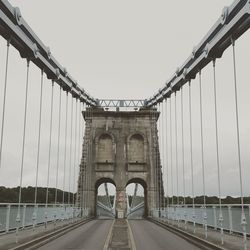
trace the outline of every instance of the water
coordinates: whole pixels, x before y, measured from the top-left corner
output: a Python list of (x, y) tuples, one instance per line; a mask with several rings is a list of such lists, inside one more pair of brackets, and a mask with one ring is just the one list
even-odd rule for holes
[[(203, 220), (204, 210), (202, 207), (195, 207), (194, 214), (192, 207), (183, 208), (185, 207), (169, 207), (167, 212), (167, 208), (162, 210), (161, 211), (161, 215), (166, 218), (168, 213), (169, 218), (175, 220), (179, 219), (185, 221), (185, 212), (186, 214), (186, 220), (193, 223), (193, 214), (195, 215), (194, 219), (197, 224), (203, 224)], [(223, 218), (222, 227), (227, 230), (234, 232), (242, 233), (241, 216), (241, 207), (232, 205), (230, 206), (222, 206), (222, 212)], [(207, 225), (216, 228), (220, 228), (219, 215), (219, 206), (210, 206), (206, 208), (207, 216)], [(246, 226), (246, 232), (250, 235), (250, 207), (249, 205), (243, 209), (245, 213), (247, 225)], [(159, 215), (159, 211), (153, 211), (153, 216), (158, 217)], [(229, 215), (231, 210), (231, 216)], [(233, 223), (230, 223), (230, 219), (231, 221)]]
[[(60, 205), (50, 205), (46, 208), (44, 204), (35, 206), (32, 204), (26, 204), (28, 205), (22, 204), (20, 207), (20, 223), (16, 222), (17, 215), (18, 211), (18, 204), (0, 204), (0, 232), (3, 232), (7, 231), (12, 230), (18, 227), (23, 228), (28, 226), (32, 226), (34, 223), (36, 224), (45, 223), (47, 215), (47, 221), (62, 220), (71, 218), (79, 216), (80, 212), (80, 209), (69, 205), (62, 206)], [(36, 214), (36, 220), (33, 215)]]

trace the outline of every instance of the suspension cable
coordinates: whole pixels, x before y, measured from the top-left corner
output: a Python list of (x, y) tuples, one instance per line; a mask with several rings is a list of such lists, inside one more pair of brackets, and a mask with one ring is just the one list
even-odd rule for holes
[(81, 136), (80, 131), (81, 119), (80, 121), (81, 107), (81, 103), (79, 99), (79, 105), (78, 102), (78, 98), (77, 100), (77, 110), (78, 110), (76, 114), (78, 118), (77, 125), (77, 150), (76, 163), (78, 176), (77, 179), (77, 185), (76, 198), (77, 206), (80, 210), (81, 214), (82, 217), (83, 205), (83, 194), (81, 190), (82, 185), (83, 181), (82, 170), (80, 158), (80, 138)]
[(219, 152), (219, 148), (218, 129), (218, 124), (217, 105), (217, 101), (216, 82), (216, 70), (215, 65), (216, 67), (216, 62), (214, 58), (213, 63), (213, 67), (214, 93), (214, 105), (215, 123), (216, 141), (216, 157), (217, 169), (218, 187), (219, 205), (219, 219), (221, 230), (221, 241), (222, 245), (224, 241), (223, 236), (223, 230), (222, 226), (223, 218), (221, 200), (221, 188), (220, 169), (220, 165)]
[[(86, 116), (87, 118), (87, 105), (85, 105), (85, 118), (86, 126), (87, 128), (83, 135), (83, 131), (82, 128), (80, 132), (81, 136), (81, 140), (78, 142), (81, 143), (82, 141), (83, 151), (83, 166), (82, 170), (84, 174), (84, 180), (81, 180), (85, 182), (83, 184), (82, 182), (82, 187), (85, 187), (87, 186), (87, 182), (86, 167), (85, 159), (84, 155), (86, 155), (87, 151), (87, 131), (88, 127), (87, 122)], [(87, 204), (87, 198), (86, 193), (85, 191), (83, 198), (84, 196), (84, 204), (85, 212), (86, 214)], [(82, 123), (81, 122), (81, 114), (80, 117), (80, 128)], [(81, 189), (84, 190), (83, 188)], [(84, 139), (83, 137), (84, 135)], [(83, 107), (84, 109), (84, 106)]]
[(183, 110), (183, 87), (181, 87), (181, 123), (182, 137), (181, 135), (182, 139), (182, 163), (183, 179), (183, 201), (185, 207), (186, 204), (186, 196), (185, 179), (185, 159), (184, 142), (184, 119), (183, 115), (184, 117)]
[(70, 145), (69, 162), (69, 178), (68, 182), (69, 180), (68, 186), (69, 184), (68, 199), (68, 205), (70, 205), (70, 201), (71, 193), (70, 195), (71, 187), (71, 180), (72, 164), (72, 149), (73, 133), (73, 97), (72, 95), (71, 103), (71, 107), (70, 124)]
[[(78, 100), (76, 97), (75, 108), (75, 131), (74, 148), (74, 155), (73, 172), (73, 185), (75, 181), (76, 182), (77, 182), (76, 179), (76, 169), (77, 165), (76, 167), (77, 146), (77, 129), (78, 125), (77, 127), (78, 121), (77, 122), (78, 106)], [(76, 203), (75, 196), (75, 192), (77, 192), (77, 184), (76, 186), (76, 190), (74, 193), (74, 185), (73, 188), (73, 204), (75, 208)]]
[(37, 194), (38, 176), (39, 168), (40, 154), (40, 150), (41, 132), (41, 127), (42, 113), (43, 89), (43, 69), (41, 72), (41, 78), (40, 93), (40, 97), (39, 114), (39, 120), (38, 137), (37, 151), (36, 168), (36, 174), (35, 189), (35, 193), (34, 200), (35, 206), (37, 203)]
[(154, 105), (151, 110), (151, 115), (152, 127), (151, 125), (152, 131), (152, 138), (153, 154), (154, 170), (153, 168), (154, 176), (153, 180), (154, 184), (154, 196), (153, 194), (154, 201), (154, 205), (155, 205), (153, 213), (153, 218), (155, 215), (155, 213), (157, 209), (157, 205), (158, 201), (157, 202), (158, 197), (157, 192), (158, 188), (157, 187), (157, 180), (156, 173), (157, 175), (156, 164), (156, 116), (157, 110)]
[[(48, 160), (47, 177), (47, 181), (46, 196), (45, 205), (47, 209), (48, 203), (49, 186), (50, 172), (51, 154), (51, 145), (52, 135), (53, 117), (53, 110), (54, 88), (54, 81), (52, 81), (51, 97), (51, 101), (50, 106), (51, 106), (50, 113), (50, 120), (49, 137), (49, 145)], [(47, 227), (47, 211), (45, 211), (45, 227)]]
[(29, 74), (30, 61), (28, 60), (27, 60), (27, 67), (26, 80), (25, 95), (24, 114), (23, 134), (22, 137), (22, 149), (21, 158), (20, 177), (19, 191), (18, 200), (18, 209), (17, 214), (16, 221), (18, 224), (16, 230), (16, 243), (18, 240), (18, 232), (20, 220), (20, 207), (21, 203), (22, 187), (23, 178), (24, 160), (25, 145), (26, 139), (26, 131), (27, 115), (28, 97), (29, 76)]
[(86, 155), (84, 161), (84, 169), (86, 177), (85, 185), (84, 186), (85, 191), (84, 197), (85, 195), (86, 209), (87, 211), (88, 207), (88, 189), (88, 177), (87, 173), (88, 169), (88, 161), (89, 145), (89, 132), (90, 128), (89, 121), (89, 104), (86, 108), (87, 129), (86, 140), (86, 144), (83, 146), (85, 147), (84, 152), (85, 150), (84, 154)]
[(23, 134), (22, 145), (22, 149), (21, 166), (20, 179), (19, 192), (18, 207), (18, 211), (20, 212), (21, 194), (22, 183), (23, 177), (24, 157), (25, 146), (26, 138), (26, 132), (27, 114), (28, 99), (29, 81), (29, 72), (30, 62), (31, 61), (27, 60), (27, 69), (26, 82), (25, 99), (24, 116)]
[(86, 200), (87, 210), (89, 206), (89, 196), (88, 192), (89, 182), (89, 177), (88, 173), (89, 169), (88, 170), (89, 164), (89, 157), (90, 147), (89, 149), (90, 145), (89, 139), (90, 129), (90, 123), (89, 118), (90, 120), (90, 113), (89, 106), (88, 104), (87, 111), (88, 127), (87, 139), (86, 150), (86, 165), (85, 169), (86, 179), (86, 192), (85, 190), (86, 196)]
[(0, 150), (0, 170), (1, 168), (2, 158), (3, 142), (4, 132), (5, 118), (6, 100), (7, 90), (8, 76), (8, 72), (9, 54), (9, 50), (10, 42), (8, 39), (7, 44), (6, 62), (5, 72), (4, 89), (3, 100), (2, 115), (1, 132)]
[(89, 105), (87, 105), (86, 108), (86, 115), (87, 129), (86, 138), (86, 143), (84, 143), (84, 156), (85, 154), (84, 161), (84, 168), (86, 180), (85, 182), (84, 189), (85, 190), (84, 192), (86, 208), (86, 212), (88, 208), (88, 184), (89, 180), (88, 171), (88, 166), (89, 142), (90, 125), (89, 118)]
[[(161, 217), (160, 210), (161, 212), (162, 201), (161, 196), (162, 198), (162, 193), (161, 176), (161, 144), (162, 140), (161, 127), (161, 117), (159, 117), (158, 122), (158, 137), (160, 140), (158, 142), (157, 158), (158, 166), (158, 174), (157, 174), (159, 189), (159, 214)], [(161, 114), (161, 105), (159, 102), (159, 111)]]
[(105, 182), (104, 185), (106, 195), (107, 203), (110, 208), (112, 207), (111, 204), (110, 198), (108, 190), (108, 185), (107, 184), (109, 183)]
[(88, 188), (88, 204), (90, 205), (91, 198), (91, 194), (90, 193), (92, 181), (91, 182), (92, 177), (90, 173), (91, 173), (92, 159), (92, 124), (93, 110), (94, 109), (90, 108), (90, 129), (91, 127), (89, 139), (90, 144), (89, 149), (90, 149), (89, 152), (89, 161), (88, 168), (89, 178), (88, 185), (89, 183)]
[(156, 104), (155, 121), (155, 128), (154, 126), (155, 132), (155, 156), (156, 166), (155, 171), (155, 175), (156, 191), (157, 189), (156, 193), (157, 197), (156, 198), (157, 200), (158, 210), (159, 212), (160, 202), (160, 196), (159, 191), (160, 193), (159, 185), (158, 170), (159, 172), (158, 165), (158, 129), (157, 116), (158, 108)]
[(183, 185), (183, 200), (184, 210), (184, 214), (185, 230), (186, 228), (187, 222), (186, 217), (187, 219), (186, 202), (186, 191), (185, 174), (185, 159), (184, 142), (184, 116), (183, 99), (183, 88), (182, 85), (180, 90), (181, 92), (181, 131), (182, 155), (182, 167), (183, 181), (182, 179)]
[(168, 165), (168, 110), (167, 99), (165, 99), (165, 107), (166, 113), (165, 111), (166, 119), (166, 180), (167, 194), (166, 192), (167, 198), (167, 217), (169, 220), (169, 182), (168, 180), (169, 176), (168, 172), (169, 174)]
[(60, 85), (59, 102), (58, 119), (58, 129), (57, 146), (57, 152), (56, 169), (56, 180), (55, 197), (55, 205), (57, 204), (58, 192), (58, 183), (59, 167), (59, 163), (60, 147), (61, 130), (61, 100), (62, 88)]
[(49, 183), (50, 173), (51, 157), (51, 145), (52, 135), (53, 119), (53, 113), (54, 97), (54, 81), (52, 81), (51, 96), (51, 103), (50, 116), (50, 120), (49, 137), (49, 144), (48, 161), (47, 177), (47, 181), (46, 198), (46, 208), (48, 204)]
[[(84, 170), (84, 163), (81, 162), (81, 156), (80, 152), (81, 148), (81, 139), (82, 135), (81, 130), (81, 103), (79, 100), (79, 113), (78, 130), (78, 155), (77, 157), (79, 163), (81, 163), (77, 165), (79, 165), (79, 172), (80, 178), (77, 179), (80, 184), (81, 185), (77, 185), (81, 187), (81, 193), (78, 192), (78, 196), (80, 196), (79, 203), (80, 201), (81, 214), (82, 216), (82, 209), (86, 210), (86, 198), (84, 194), (83, 193), (83, 185), (85, 185), (86, 179), (86, 178), (83, 168)], [(82, 150), (84, 150), (84, 144), (82, 144)], [(84, 177), (83, 175), (84, 173)]]
[(190, 157), (191, 169), (191, 173), (192, 191), (192, 202), (193, 212), (192, 216), (193, 220), (193, 228), (195, 234), (195, 212), (194, 195), (194, 180), (193, 163), (193, 144), (192, 127), (192, 103), (191, 86), (191, 81), (189, 81), (189, 114), (190, 132)]
[(238, 99), (237, 80), (236, 63), (235, 46), (235, 42), (232, 38), (233, 57), (234, 78), (234, 87), (235, 101), (235, 105), (236, 125), (237, 140), (238, 158), (239, 173), (240, 185), (241, 205), (241, 211), (242, 209), (241, 216), (241, 222), (243, 230), (244, 244), (244, 249), (247, 249), (247, 244), (246, 227), (247, 223), (244, 208), (244, 202), (243, 191), (242, 172), (242, 164), (241, 157), (240, 138), (240, 131), (239, 122), (238, 103)]
[(173, 210), (174, 202), (174, 192), (173, 175), (173, 148), (172, 131), (172, 109), (171, 96), (169, 100), (170, 102), (170, 130), (170, 159), (171, 175), (171, 185), (172, 201), (172, 208)]
[(171, 177), (172, 195), (172, 220), (174, 221), (176, 218), (176, 210), (174, 206), (175, 202), (174, 195), (174, 169), (173, 162), (174, 164), (173, 155), (174, 148), (173, 141), (173, 126), (172, 105), (171, 96), (170, 99), (170, 153), (171, 171)]
[[(93, 126), (92, 128), (93, 124), (92, 120), (93, 118), (93, 110), (91, 107), (91, 130), (90, 145), (91, 145), (90, 150), (91, 148), (90, 153), (90, 159), (89, 170), (91, 174), (92, 169), (93, 153), (92, 155), (93, 149), (93, 143), (92, 139), (93, 135), (92, 132), (93, 134), (92, 130), (93, 132)], [(89, 190), (91, 190), (92, 180), (92, 175), (90, 175), (89, 186)], [(89, 192), (89, 204), (91, 201), (91, 196)]]
[(203, 114), (202, 97), (202, 86), (201, 71), (199, 71), (199, 85), (200, 103), (200, 124), (201, 142), (201, 152), (202, 170), (203, 188), (203, 203), (205, 208), (206, 206), (206, 198), (205, 193), (206, 195), (205, 182), (205, 172), (204, 155), (204, 148), (203, 131)]
[(37, 200), (37, 192), (38, 178), (39, 166), (40, 154), (40, 150), (41, 132), (41, 126), (42, 112), (42, 108), (43, 90), (43, 69), (41, 72), (41, 78), (40, 93), (40, 97), (39, 114), (39, 120), (38, 137), (37, 151), (36, 168), (36, 174), (35, 185), (35, 189), (34, 202), (36, 206)]
[(165, 173), (165, 169), (166, 159), (164, 155), (165, 153), (165, 149), (164, 140), (165, 136), (164, 123), (165, 114), (164, 109), (164, 101), (163, 99), (162, 106), (162, 121), (161, 119), (162, 123), (162, 160), (163, 158), (162, 163), (163, 161), (162, 166), (162, 175), (163, 191), (163, 203), (164, 213), (165, 211), (165, 204), (166, 206), (165, 197), (164, 180)]
[(178, 227), (179, 225), (179, 194), (179, 172), (178, 155), (178, 140), (177, 131), (178, 127), (177, 122), (177, 100), (176, 91), (175, 93), (175, 148), (176, 164), (176, 184), (177, 200), (177, 205), (176, 212)]
[(202, 96), (202, 84), (201, 71), (199, 71), (199, 87), (200, 105), (200, 124), (201, 148), (201, 155), (202, 171), (202, 175), (203, 193), (203, 206), (204, 211), (203, 218), (203, 224), (205, 232), (205, 236), (207, 239), (207, 222), (206, 203), (206, 195), (205, 176), (205, 172), (204, 153), (204, 148), (203, 123), (203, 115)]
[(34, 229), (36, 224), (37, 216), (37, 204), (38, 182), (39, 167), (40, 155), (40, 151), (41, 133), (41, 128), (42, 112), (43, 88), (43, 69), (41, 72), (41, 78), (40, 93), (40, 97), (39, 114), (39, 120), (38, 135), (37, 150), (36, 167), (35, 184), (34, 202), (34, 210), (32, 218), (33, 222), (33, 231)]
[[(150, 119), (151, 127), (150, 125), (151, 131), (150, 143), (152, 146), (151, 145), (152, 149), (152, 153), (153, 153), (152, 157), (154, 158), (154, 135), (153, 131), (154, 131), (153, 125), (154, 127), (153, 119), (154, 115), (153, 117), (153, 112), (154, 106), (150, 108)], [(155, 205), (156, 204), (155, 200), (156, 202), (155, 195), (155, 188), (152, 196), (153, 201), (154, 199), (153, 205)], [(153, 180), (152, 180), (154, 184), (154, 189), (155, 187), (155, 179), (154, 174), (155, 170), (153, 168)], [(154, 206), (151, 211), (149, 212), (151, 212), (151, 216), (154, 217), (154, 208), (155, 210)]]
[(239, 121), (238, 102), (238, 95), (237, 84), (236, 65), (235, 47), (235, 43), (234, 40), (232, 44), (233, 52), (233, 59), (234, 77), (234, 82), (235, 106), (236, 124), (237, 140), (238, 158), (239, 171), (240, 187), (241, 203), (242, 211), (244, 211), (244, 204), (243, 191), (242, 172), (241, 154), (240, 141), (240, 134)]
[(86, 167), (86, 175), (87, 179), (86, 184), (86, 199), (88, 208), (89, 210), (89, 199), (90, 197), (89, 192), (90, 178), (89, 174), (90, 168), (89, 163), (90, 165), (90, 155), (91, 151), (90, 147), (90, 136), (91, 130), (90, 113), (90, 107), (89, 105), (87, 111), (88, 123), (88, 127), (87, 144), (87, 148)]
[(66, 108), (65, 125), (65, 137), (64, 144), (65, 142), (64, 149), (64, 161), (63, 165), (64, 163), (63, 172), (63, 197), (62, 202), (64, 206), (65, 198), (65, 187), (66, 169), (67, 152), (67, 133), (68, 127), (67, 129), (68, 121), (68, 92), (66, 92)]
[(178, 143), (177, 128), (178, 130), (177, 123), (177, 105), (176, 98), (177, 100), (176, 93), (175, 91), (175, 143), (176, 141), (175, 145), (176, 147), (175, 149), (176, 153), (175, 151), (176, 161), (176, 173), (177, 189), (177, 207), (179, 204), (179, 178), (178, 173), (179, 175), (178, 166)]

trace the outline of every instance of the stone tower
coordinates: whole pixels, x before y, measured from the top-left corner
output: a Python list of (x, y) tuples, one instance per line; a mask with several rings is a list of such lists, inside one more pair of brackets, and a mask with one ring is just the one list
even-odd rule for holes
[(159, 116), (159, 112), (152, 108), (142, 109), (138, 111), (106, 111), (101, 108), (88, 108), (83, 113), (86, 124), (78, 184), (78, 203), (82, 207), (88, 207), (92, 215), (96, 214), (97, 191), (99, 186), (105, 182), (109, 182), (114, 184), (116, 188), (116, 211), (120, 218), (125, 216), (126, 208), (126, 199), (125, 194), (126, 186), (131, 183), (139, 183), (144, 187), (145, 207), (145, 217), (155, 208), (159, 207), (159, 201), (163, 199), (163, 191), (162, 176), (160, 160), (157, 130), (157, 121)]

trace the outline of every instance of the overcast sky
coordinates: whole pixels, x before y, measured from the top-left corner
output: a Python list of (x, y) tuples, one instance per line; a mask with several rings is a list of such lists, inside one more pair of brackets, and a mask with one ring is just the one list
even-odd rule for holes
[[(232, 0), (193, 0), (185, 1), (155, 0), (128, 0), (124, 1), (110, 0), (76, 0), (72, 1), (60, 0), (27, 1), (11, 0), (12, 6), (19, 6), (23, 17), (44, 43), (49, 46), (54, 57), (61, 63), (83, 88), (96, 98), (125, 98), (144, 99), (153, 95), (171, 76), (190, 54), (194, 46), (198, 44), (203, 37), (219, 17), (223, 7), (231, 4)], [(25, 78), (25, 60), (19, 58), (19, 54), (12, 48), (10, 52), (10, 62), (5, 131), (2, 169), (0, 169), (0, 185), (16, 186), (18, 182), (21, 156), (21, 134), (23, 123), (23, 110)], [(236, 152), (235, 121), (233, 91), (232, 52), (230, 47), (222, 59), (218, 61), (218, 102), (220, 145), (220, 155), (222, 174), (222, 194), (239, 195), (237, 156)], [(247, 185), (250, 175), (250, 158), (248, 148), (250, 140), (249, 100), (248, 95), (250, 88), (248, 82), (248, 57), (250, 36), (248, 31), (237, 44), (237, 66), (238, 74), (242, 161), (244, 185), (244, 193), (250, 195), (250, 190)], [(204, 116), (204, 137), (206, 176), (208, 194), (217, 194), (216, 178), (213, 100), (212, 75), (212, 68), (210, 64), (203, 72)], [(37, 145), (38, 116), (39, 104), (39, 71), (31, 64), (31, 78), (29, 101), (27, 138), (25, 158), (25, 172), (24, 185), (34, 185)], [(194, 163), (195, 167), (196, 194), (201, 194), (200, 140), (199, 133), (198, 84), (197, 79), (192, 83), (193, 99)], [(43, 113), (41, 152), (41, 163), (39, 181), (39, 185), (46, 185), (46, 171), (48, 159), (48, 143), (50, 82), (46, 81), (44, 86), (45, 90)], [(190, 161), (188, 153), (188, 132), (187, 85), (184, 89), (185, 119), (185, 144), (186, 156), (185, 161), (186, 169), (187, 189), (190, 194)], [(58, 119), (55, 115), (52, 143), (52, 172), (51, 183), (55, 183), (56, 141), (56, 128), (58, 124)], [(6, 42), (0, 38), (0, 71), (0, 79), (4, 79), (4, 69), (6, 50)], [(55, 113), (58, 109), (58, 87), (55, 88)], [(2, 94), (3, 84), (0, 84), (0, 107), (2, 107)], [(177, 104), (181, 101), (177, 93)], [(180, 121), (177, 128), (180, 134)], [(65, 149), (61, 145), (61, 152)], [(180, 147), (180, 135), (178, 139)], [(62, 136), (64, 131), (62, 126)]]

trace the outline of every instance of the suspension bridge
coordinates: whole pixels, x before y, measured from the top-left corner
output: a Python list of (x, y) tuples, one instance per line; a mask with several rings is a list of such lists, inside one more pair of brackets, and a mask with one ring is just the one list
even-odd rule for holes
[[(236, 0), (229, 6), (224, 8), (220, 17), (193, 50), (191, 54), (162, 87), (151, 96), (140, 99), (103, 99), (91, 96), (59, 62), (26, 21), (18, 7), (14, 7), (6, 0), (0, 0), (1, 72), (3, 77), (0, 81), (1, 94), (0, 172), (1, 180), (17, 178), (15, 188), (6, 187), (0, 182), (0, 249), (192, 249), (250, 249), (249, 237), (250, 233), (249, 144), (249, 117), (247, 88), (249, 76), (243, 73), (248, 72), (248, 51), (238, 55), (238, 45), (246, 36), (250, 27), (250, 0)], [(230, 110), (219, 102), (223, 81), (228, 82), (222, 94), (232, 104)], [(18, 105), (13, 99), (10, 84), (20, 88)], [(11, 61), (10, 53), (17, 53), (18, 60), (26, 63), (21, 65)], [(38, 104), (38, 115), (29, 117), (29, 109)], [(28, 136), (29, 130), (33, 130), (33, 123), (39, 124), (33, 139)], [(231, 68), (221, 67), (221, 61), (225, 58), (230, 61)], [(28, 154), (34, 154), (36, 160), (32, 163), (28, 162)], [(20, 65), (22, 75), (16, 76), (16, 65)], [(10, 126), (8, 121), (15, 116), (15, 122)], [(38, 93), (36, 97), (32, 96), (32, 87)], [(30, 140), (35, 140), (35, 148), (31, 147)], [(15, 110), (9, 110), (8, 105), (15, 105)], [(6, 148), (13, 150), (10, 158)], [(34, 185), (27, 187), (29, 180), (33, 181)], [(13, 76), (17, 77), (14, 82), (9, 79)], [(7, 168), (11, 174), (5, 175)], [(240, 59), (245, 62), (239, 66)], [(34, 82), (39, 82), (39, 86), (35, 86)], [(226, 180), (230, 184), (225, 187)], [(40, 182), (45, 183), (41, 188)]]

